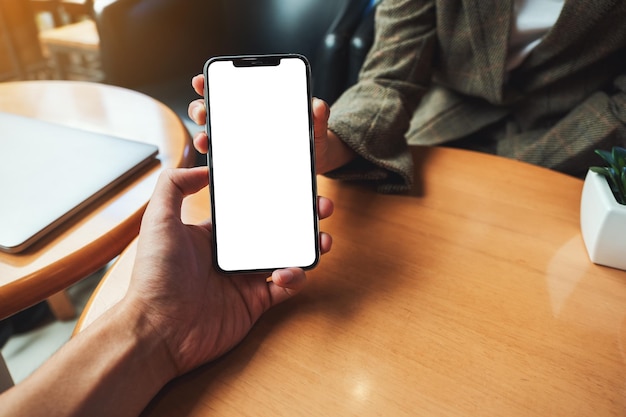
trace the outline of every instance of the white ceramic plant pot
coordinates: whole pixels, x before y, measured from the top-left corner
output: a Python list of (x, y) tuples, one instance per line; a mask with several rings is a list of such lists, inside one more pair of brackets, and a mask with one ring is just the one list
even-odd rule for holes
[(626, 206), (618, 203), (615, 198), (605, 177), (589, 170), (585, 179), (582, 194), (580, 215), (582, 236), (591, 261), (598, 264), (616, 268), (626, 270)]

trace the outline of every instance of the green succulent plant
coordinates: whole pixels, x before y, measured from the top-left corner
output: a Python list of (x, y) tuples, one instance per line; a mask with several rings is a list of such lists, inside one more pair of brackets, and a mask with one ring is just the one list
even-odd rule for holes
[(626, 205), (626, 149), (618, 146), (612, 148), (611, 152), (604, 150), (597, 150), (594, 152), (607, 162), (608, 166), (601, 167), (595, 166), (590, 168), (590, 170), (602, 175), (606, 178), (609, 185), (614, 195), (617, 202), (623, 205)]

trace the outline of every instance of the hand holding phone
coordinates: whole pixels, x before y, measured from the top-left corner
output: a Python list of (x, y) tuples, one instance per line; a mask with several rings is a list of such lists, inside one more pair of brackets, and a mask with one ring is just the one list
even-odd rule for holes
[(210, 171), (210, 187), (216, 267), (224, 272), (256, 272), (288, 267), (312, 268), (319, 261), (319, 246), (313, 134), (311, 111), (310, 68), (305, 58), (299, 55), (214, 57), (205, 64), (205, 97), (207, 112), (207, 134), (209, 138), (208, 162)]

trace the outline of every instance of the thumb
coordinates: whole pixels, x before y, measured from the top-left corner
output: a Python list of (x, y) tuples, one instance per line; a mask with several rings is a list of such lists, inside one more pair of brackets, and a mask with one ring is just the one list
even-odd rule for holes
[(156, 220), (166, 218), (180, 218), (182, 202), (185, 196), (196, 193), (208, 185), (208, 167), (196, 167), (194, 168), (188, 168), (166, 169), (160, 175), (151, 199), (145, 213), (144, 218), (148, 220)]
[(325, 138), (327, 134), (328, 123), (328, 119), (330, 115), (330, 109), (327, 103), (323, 100), (317, 98), (313, 98), (312, 103), (312, 108), (314, 128), (314, 137), (316, 142)]
[(307, 282), (307, 278), (305, 272), (300, 268), (285, 268), (287, 269), (276, 270), (272, 273), (271, 280), (268, 284), (271, 297), (271, 303), (270, 308), (290, 298), (302, 290)]

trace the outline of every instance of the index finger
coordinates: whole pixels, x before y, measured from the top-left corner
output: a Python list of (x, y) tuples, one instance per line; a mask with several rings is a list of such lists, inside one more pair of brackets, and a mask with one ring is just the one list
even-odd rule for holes
[(204, 84), (205, 78), (203, 74), (199, 74), (195, 76), (194, 76), (191, 83), (193, 88), (195, 92), (201, 96), (205, 95), (204, 94)]

